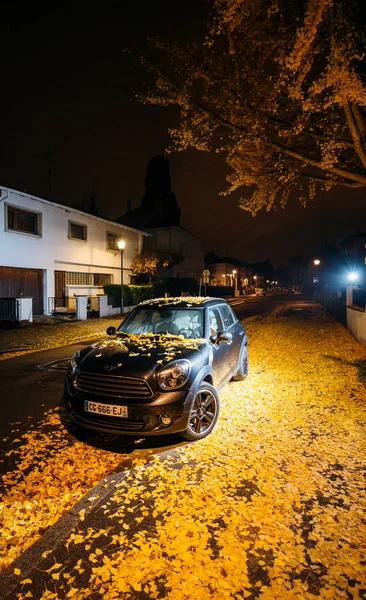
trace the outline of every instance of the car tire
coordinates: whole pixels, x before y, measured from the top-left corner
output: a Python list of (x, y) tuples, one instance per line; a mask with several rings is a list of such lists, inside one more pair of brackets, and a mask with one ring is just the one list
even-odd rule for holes
[(248, 354), (246, 350), (248, 348), (245, 346), (240, 359), (240, 364), (237, 373), (231, 378), (235, 381), (242, 381), (246, 379), (248, 375)]
[(193, 400), (188, 423), (188, 428), (179, 435), (184, 439), (190, 441), (200, 440), (209, 434), (214, 428), (219, 416), (220, 403), (218, 393), (212, 385), (206, 382), (202, 382), (197, 391)]

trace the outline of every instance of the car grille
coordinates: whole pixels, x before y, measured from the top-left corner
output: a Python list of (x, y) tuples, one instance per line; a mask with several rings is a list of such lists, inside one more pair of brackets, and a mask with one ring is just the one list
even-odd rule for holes
[(135, 398), (139, 400), (148, 400), (152, 398), (152, 392), (148, 384), (142, 379), (113, 376), (95, 373), (78, 373), (74, 382), (74, 387), (79, 390), (93, 394), (122, 399), (131, 399)]
[(107, 429), (112, 427), (117, 430), (126, 431), (137, 431), (142, 430), (145, 424), (143, 420), (121, 419), (109, 417), (105, 417), (104, 415), (99, 415), (94, 418), (94, 416), (88, 413), (84, 413), (83, 419), (87, 423), (98, 425), (99, 429), (104, 427)]

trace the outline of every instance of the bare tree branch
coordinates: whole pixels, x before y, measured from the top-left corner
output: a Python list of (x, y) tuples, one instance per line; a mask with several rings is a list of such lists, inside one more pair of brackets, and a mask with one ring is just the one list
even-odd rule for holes
[(348, 125), (353, 142), (355, 150), (364, 168), (366, 169), (366, 153), (362, 145), (361, 135), (356, 123), (354, 116), (349, 103), (344, 105), (344, 109)]

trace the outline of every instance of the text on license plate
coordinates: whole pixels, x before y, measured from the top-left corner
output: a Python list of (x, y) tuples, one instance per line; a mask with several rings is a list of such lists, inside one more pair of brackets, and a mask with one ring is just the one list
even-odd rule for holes
[(84, 410), (87, 412), (117, 417), (128, 418), (128, 409), (126, 406), (112, 405), (105, 404), (94, 402), (85, 399), (84, 404)]

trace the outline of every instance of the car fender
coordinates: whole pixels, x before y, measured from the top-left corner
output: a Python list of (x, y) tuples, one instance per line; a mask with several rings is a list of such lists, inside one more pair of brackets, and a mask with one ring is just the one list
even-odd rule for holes
[(214, 381), (214, 374), (211, 365), (205, 365), (197, 374), (192, 384), (189, 392), (186, 398), (184, 408), (184, 412), (190, 411), (194, 398), (201, 384), (206, 377), (210, 376), (213, 383)]
[(243, 353), (246, 351), (248, 344), (248, 340), (246, 334), (245, 334), (240, 350), (238, 355), (237, 368), (238, 369), (241, 363), (242, 357), (243, 357)]

